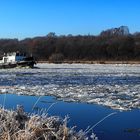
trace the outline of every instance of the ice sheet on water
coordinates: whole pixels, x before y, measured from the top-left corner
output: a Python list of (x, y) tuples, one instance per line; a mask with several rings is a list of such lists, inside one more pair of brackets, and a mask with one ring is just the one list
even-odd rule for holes
[(76, 101), (90, 103), (94, 103), (110, 107), (114, 109), (127, 110), (134, 108), (140, 108), (140, 65), (131, 65), (127, 64), (127, 65), (121, 64), (123, 65), (99, 64), (42, 64), (38, 64), (39, 69), (6, 69), (0, 70), (0, 93), (12, 93), (32, 95), (52, 95), (57, 97), (60, 99), (67, 101)]

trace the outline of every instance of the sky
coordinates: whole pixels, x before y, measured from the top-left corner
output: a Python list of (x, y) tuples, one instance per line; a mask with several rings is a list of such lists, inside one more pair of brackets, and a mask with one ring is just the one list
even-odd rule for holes
[(70, 34), (77, 35), (79, 34), (84, 35), (90, 34), (93, 35), (97, 35), (103, 30), (124, 25), (129, 27), (131, 33), (133, 33), (140, 30), (140, 0), (0, 0), (0, 38), (14, 38), (23, 39), (27, 37), (44, 36), (50, 32), (54, 32), (58, 35), (66, 35)]

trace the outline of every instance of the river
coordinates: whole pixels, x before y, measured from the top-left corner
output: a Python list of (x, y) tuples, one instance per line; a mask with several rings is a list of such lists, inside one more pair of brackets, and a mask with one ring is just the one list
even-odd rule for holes
[(0, 69), (0, 104), (8, 109), (15, 109), (17, 104), (23, 105), (26, 112), (33, 112), (35, 113), (47, 110), (53, 103), (53, 106), (47, 111), (49, 115), (57, 115), (63, 118), (67, 115), (70, 117), (68, 124), (70, 126), (77, 126), (76, 130), (85, 129), (89, 126), (93, 126), (102, 119), (109, 114), (115, 112), (117, 113), (109, 117), (94, 127), (93, 132), (98, 136), (99, 140), (116, 140), (120, 139), (125, 140), (140, 140), (140, 109), (140, 65), (110, 65), (96, 64), (92, 65), (88, 64), (38, 64), (36, 69)]

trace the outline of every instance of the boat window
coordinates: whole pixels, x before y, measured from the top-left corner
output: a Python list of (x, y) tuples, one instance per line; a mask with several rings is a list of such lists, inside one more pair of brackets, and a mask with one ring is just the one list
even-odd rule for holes
[(7, 63), (8, 59), (9, 58), (4, 58), (4, 63)]
[(19, 56), (21, 54), (17, 53), (16, 52), (16, 56)]

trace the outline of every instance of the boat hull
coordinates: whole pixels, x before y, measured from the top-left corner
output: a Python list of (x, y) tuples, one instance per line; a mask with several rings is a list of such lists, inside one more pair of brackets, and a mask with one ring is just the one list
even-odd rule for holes
[(37, 64), (33, 61), (19, 61), (21, 62), (13, 63), (8, 63), (0, 64), (0, 69), (5, 69), (8, 68), (6, 69), (11, 68), (22, 67), (26, 67), (33, 68), (34, 66), (34, 64)]

